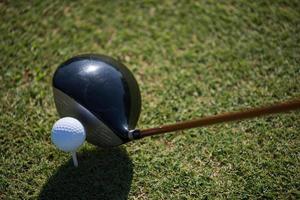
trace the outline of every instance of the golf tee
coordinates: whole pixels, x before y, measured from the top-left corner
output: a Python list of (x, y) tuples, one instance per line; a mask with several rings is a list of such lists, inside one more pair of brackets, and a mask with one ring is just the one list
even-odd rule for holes
[(76, 152), (72, 152), (72, 156), (74, 165), (76, 167), (78, 167), (78, 162)]

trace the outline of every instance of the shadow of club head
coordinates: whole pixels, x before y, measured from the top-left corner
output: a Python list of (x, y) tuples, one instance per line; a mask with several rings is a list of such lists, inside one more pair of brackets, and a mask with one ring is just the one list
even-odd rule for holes
[(58, 168), (55, 174), (51, 176), (47, 183), (44, 185), (38, 199), (114, 199), (127, 199), (131, 185), (133, 173), (133, 165), (126, 152), (123, 148), (116, 147), (109, 149), (98, 149), (98, 148), (88, 151), (84, 151), (78, 154), (79, 164), (78, 168), (74, 168), (71, 158), (67, 163)]

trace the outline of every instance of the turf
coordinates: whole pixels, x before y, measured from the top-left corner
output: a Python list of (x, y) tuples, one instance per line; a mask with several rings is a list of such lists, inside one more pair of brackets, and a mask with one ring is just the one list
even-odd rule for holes
[(52, 97), (51, 77), (58, 64), (75, 55), (83, 53), (101, 53), (117, 58), (132, 70), (140, 86), (143, 102), (141, 115), (138, 127), (148, 127), (248, 107), (282, 101), (300, 96), (300, 4), (298, 0), (252, 1), (103, 1), (52, 1), (21, 1), (0, 1), (0, 112), (0, 199), (189, 199), (300, 199), (300, 113), (296, 112), (236, 123), (225, 124), (179, 132), (145, 139), (116, 148), (106, 150), (86, 144), (79, 151), (79, 169), (73, 168), (69, 155), (56, 150), (50, 140), (50, 129), (58, 117)]

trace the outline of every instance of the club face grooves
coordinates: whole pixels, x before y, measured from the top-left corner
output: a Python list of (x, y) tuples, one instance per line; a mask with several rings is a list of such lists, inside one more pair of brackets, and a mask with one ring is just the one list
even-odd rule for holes
[(55, 104), (60, 117), (72, 117), (78, 119), (82, 123), (85, 128), (87, 136), (87, 141), (95, 145), (103, 147), (108, 147), (117, 146), (124, 143), (114, 132), (96, 117), (89, 111), (73, 99), (59, 90), (53, 87), (53, 92), (54, 96)]

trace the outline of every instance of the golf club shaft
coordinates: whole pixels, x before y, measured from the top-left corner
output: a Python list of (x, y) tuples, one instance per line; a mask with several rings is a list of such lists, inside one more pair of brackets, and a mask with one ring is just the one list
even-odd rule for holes
[(255, 108), (252, 108), (242, 111), (225, 113), (209, 116), (194, 120), (175, 123), (175, 124), (166, 125), (142, 130), (139, 131), (139, 138), (170, 132), (187, 129), (204, 126), (216, 124), (225, 122), (236, 121), (258, 117), (266, 115), (286, 112), (298, 109), (300, 109), (300, 98), (294, 100), (283, 102), (268, 106)]

